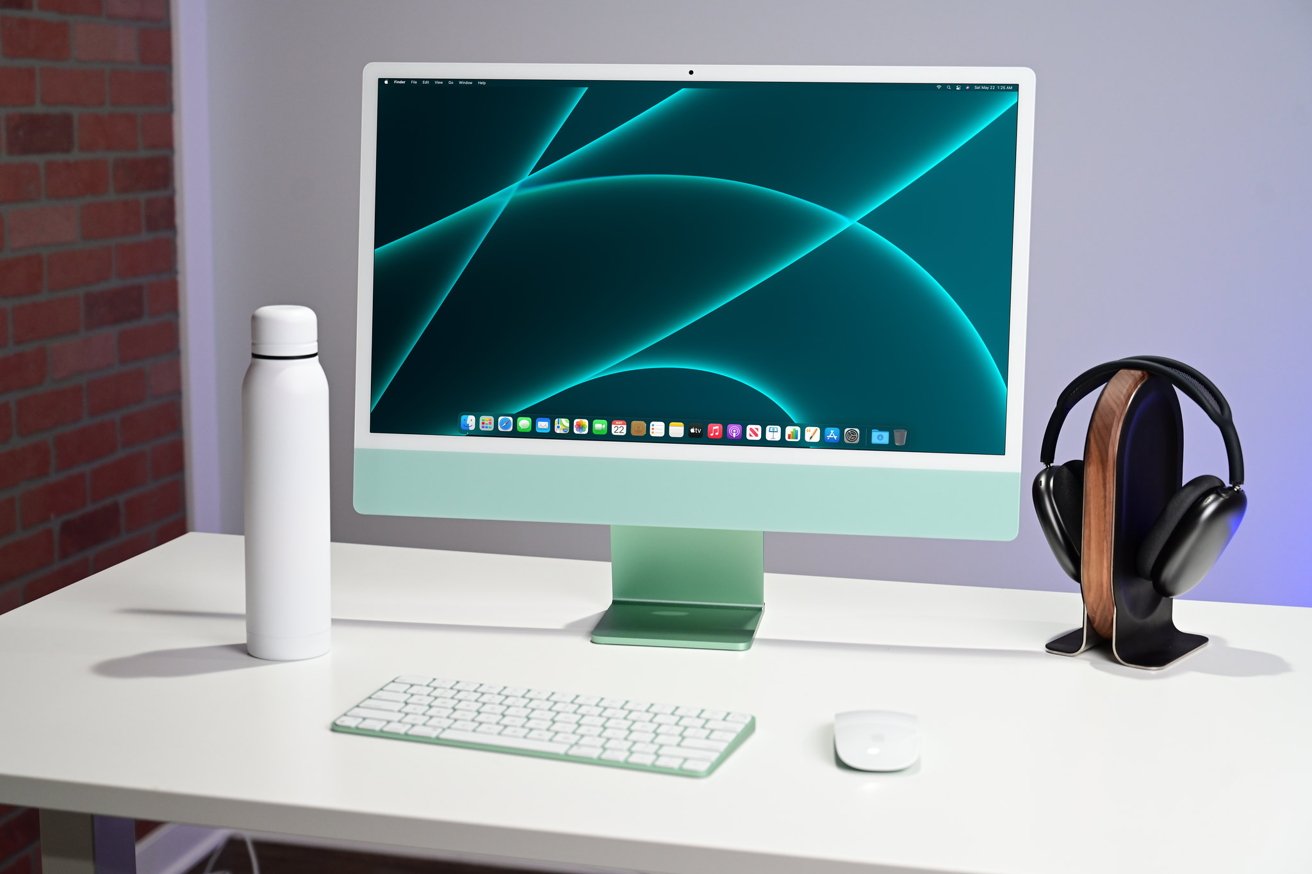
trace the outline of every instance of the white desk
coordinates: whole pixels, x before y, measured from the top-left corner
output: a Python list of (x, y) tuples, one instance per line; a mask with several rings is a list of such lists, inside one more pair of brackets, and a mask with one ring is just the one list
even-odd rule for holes
[[(608, 564), (344, 545), (334, 546), (334, 649), (328, 657), (303, 663), (261, 663), (244, 655), (241, 538), (192, 534), (0, 618), (0, 803), (656, 872), (1064, 872), (1262, 872), (1312, 872), (1312, 743), (1312, 610), (1194, 602), (1178, 604), (1179, 625), (1212, 636), (1212, 645), (1163, 674), (1122, 669), (1096, 654), (1069, 660), (1042, 652), (1044, 640), (1078, 623), (1077, 595), (767, 575), (767, 610), (754, 648), (744, 653), (592, 645), (586, 634), (609, 601)], [(389, 676), (421, 672), (753, 711), (759, 730), (712, 777), (701, 780), (331, 733), (329, 721)], [(907, 773), (879, 775), (839, 769), (832, 754), (831, 719), (834, 711), (872, 707), (916, 711), (927, 734), (922, 762)]]

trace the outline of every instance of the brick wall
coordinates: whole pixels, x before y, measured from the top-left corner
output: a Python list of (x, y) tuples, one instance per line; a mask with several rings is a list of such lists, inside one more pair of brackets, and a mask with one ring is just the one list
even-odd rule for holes
[[(181, 534), (185, 531), (172, 163), (171, 60), (168, 0), (0, 0), (0, 614)], [(35, 813), (0, 805), (0, 874), (22, 874), (37, 870)]]

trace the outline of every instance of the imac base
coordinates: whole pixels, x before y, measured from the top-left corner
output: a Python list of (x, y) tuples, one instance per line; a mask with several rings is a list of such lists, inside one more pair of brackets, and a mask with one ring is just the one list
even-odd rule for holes
[(592, 633), (593, 643), (731, 650), (749, 649), (763, 610), (763, 532), (626, 526), (611, 526), (613, 602)]

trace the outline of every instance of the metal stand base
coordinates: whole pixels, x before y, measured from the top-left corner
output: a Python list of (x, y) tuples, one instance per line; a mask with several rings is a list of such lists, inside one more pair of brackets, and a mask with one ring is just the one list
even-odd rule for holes
[(612, 526), (612, 568), (613, 602), (592, 633), (593, 643), (731, 650), (748, 650), (763, 612), (763, 533), (753, 532), (623, 526)]
[(1047, 652), (1065, 656), (1075, 656), (1088, 650), (1106, 645), (1110, 647), (1112, 656), (1115, 661), (1126, 666), (1148, 670), (1159, 670), (1169, 666), (1206, 645), (1210, 640), (1205, 636), (1179, 631), (1167, 616), (1168, 627), (1157, 628), (1149, 635), (1124, 639), (1117, 633), (1112, 641), (1100, 636), (1091, 626), (1086, 615), (1083, 627), (1059, 635), (1048, 642), (1045, 648)]

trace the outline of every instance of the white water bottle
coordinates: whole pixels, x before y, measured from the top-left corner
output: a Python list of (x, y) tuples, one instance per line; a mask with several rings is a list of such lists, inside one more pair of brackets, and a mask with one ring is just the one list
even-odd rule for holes
[(246, 627), (248, 653), (262, 659), (293, 660), (312, 658), (328, 652), (330, 644), (330, 525), (328, 384), (318, 358), (316, 313), (302, 306), (264, 306), (252, 314), (252, 359), (242, 384), (245, 518)]

